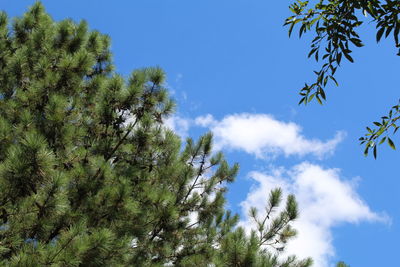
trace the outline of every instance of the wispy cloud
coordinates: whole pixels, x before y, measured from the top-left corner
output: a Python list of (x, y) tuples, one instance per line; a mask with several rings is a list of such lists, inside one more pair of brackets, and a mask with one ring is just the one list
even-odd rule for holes
[(300, 126), (292, 122), (285, 122), (277, 120), (273, 116), (266, 114), (255, 114), (243, 113), (241, 114), (228, 115), (218, 122), (210, 115), (203, 116), (196, 118), (195, 123), (200, 126), (205, 127), (209, 127), (214, 134), (216, 146), (219, 149), (225, 148), (230, 149), (238, 149), (254, 155), (258, 158), (267, 158), (282, 154), (289, 156), (293, 155), (302, 156), (309, 154), (315, 155), (319, 158), (332, 154), (337, 146), (345, 136), (344, 132), (337, 132), (333, 138), (326, 141), (322, 141), (318, 139), (310, 139), (302, 135), (302, 130)]
[[(299, 202), (300, 218), (294, 223), (294, 227), (298, 230), (298, 237), (288, 243), (286, 254), (294, 254), (302, 258), (308, 257), (312, 257), (315, 263), (314, 267), (325, 267), (329, 266), (329, 260), (335, 253), (332, 241), (332, 227), (342, 223), (359, 223), (364, 221), (375, 222), (390, 222), (387, 216), (373, 212), (356, 192), (356, 184), (354, 180), (350, 181), (343, 180), (340, 176), (340, 170), (336, 169), (325, 169), (320, 166), (304, 162), (288, 170), (283, 168), (273, 169), (270, 173), (252, 172), (248, 176), (256, 182), (248, 194), (246, 200), (241, 203), (243, 210), (243, 214), (248, 214), (249, 207), (256, 207), (259, 211), (263, 211), (267, 201), (267, 197), (271, 189), (278, 187), (282, 188), (285, 194), (293, 193)], [(240, 224), (248, 229), (253, 224), (248, 217)]]

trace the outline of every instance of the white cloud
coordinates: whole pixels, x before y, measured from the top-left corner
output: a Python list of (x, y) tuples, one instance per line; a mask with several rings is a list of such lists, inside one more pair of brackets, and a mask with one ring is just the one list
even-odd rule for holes
[[(389, 222), (388, 218), (384, 215), (374, 213), (356, 192), (356, 183), (353, 181), (346, 181), (340, 178), (340, 171), (337, 169), (325, 169), (319, 166), (308, 163), (302, 163), (288, 170), (282, 168), (273, 170), (271, 173), (267, 174), (259, 172), (253, 172), (248, 175), (256, 181), (256, 185), (252, 187), (245, 201), (241, 203), (243, 209), (243, 213), (247, 215), (250, 207), (256, 207), (261, 213), (265, 208), (266, 203), (270, 190), (280, 186), (285, 194), (291, 193), (295, 195), (299, 204), (300, 217), (293, 225), (298, 231), (298, 236), (293, 240), (289, 241), (286, 252), (288, 254), (295, 254), (301, 258), (312, 257), (315, 263), (314, 267), (325, 267), (329, 266), (329, 260), (335, 253), (332, 243), (332, 227), (342, 223), (359, 223), (364, 221), (375, 222)], [(252, 225), (248, 216), (241, 224), (248, 230)]]
[(266, 158), (280, 154), (287, 156), (294, 155), (303, 156), (307, 154), (312, 154), (320, 158), (333, 153), (337, 145), (341, 142), (345, 135), (345, 132), (337, 132), (333, 138), (324, 142), (318, 139), (308, 139), (301, 134), (302, 129), (299, 125), (292, 122), (284, 122), (277, 120), (270, 115), (266, 114), (256, 114), (243, 113), (225, 116), (221, 121), (215, 120), (210, 114), (196, 118), (195, 122), (198, 126), (209, 127), (214, 134), (216, 148), (240, 149), (254, 155), (259, 158)]
[[(289, 169), (281, 168), (273, 168), (269, 173), (253, 172), (248, 175), (256, 182), (242, 203), (243, 214), (247, 215), (250, 207), (254, 206), (261, 212), (265, 210), (265, 206), (270, 190), (277, 187), (281, 187), (284, 194), (294, 194), (299, 202), (300, 217), (293, 225), (298, 231), (298, 237), (288, 243), (286, 253), (295, 255), (301, 258), (312, 257), (315, 263), (314, 267), (329, 267), (330, 259), (336, 254), (333, 245), (332, 228), (343, 223), (378, 222), (390, 222), (387, 216), (373, 212), (356, 192), (356, 179), (349, 181), (341, 179), (339, 169), (325, 169), (318, 165), (303, 162)], [(194, 125), (211, 129), (214, 135), (215, 150), (226, 149), (232, 149), (244, 151), (259, 158), (274, 158), (278, 155), (295, 156), (313, 155), (319, 158), (323, 158), (334, 153), (336, 147), (345, 136), (345, 132), (337, 132), (333, 138), (325, 141), (305, 137), (302, 133), (302, 129), (297, 123), (280, 121), (267, 114), (256, 114), (243, 113), (228, 115), (218, 121), (210, 114), (191, 119), (174, 116), (166, 120), (166, 125), (182, 137), (186, 137), (190, 127)], [(247, 216), (240, 224), (248, 230), (254, 226)], [(192, 213), (191, 220), (196, 218)]]
[(200, 116), (195, 119), (195, 124), (202, 127), (207, 127), (215, 125), (217, 122), (217, 120), (216, 122), (211, 114), (208, 114), (204, 116)]
[(182, 138), (184, 139), (185, 138), (188, 136), (189, 129), (191, 124), (191, 120), (189, 119), (184, 118), (177, 115), (173, 115), (164, 120), (164, 125), (168, 128), (173, 131)]

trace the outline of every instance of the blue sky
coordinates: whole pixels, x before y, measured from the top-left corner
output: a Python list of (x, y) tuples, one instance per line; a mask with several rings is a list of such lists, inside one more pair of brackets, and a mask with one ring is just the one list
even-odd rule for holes
[[(397, 261), (400, 211), (398, 207), (400, 183), (397, 176), (400, 153), (385, 147), (380, 148), (378, 160), (364, 157), (357, 139), (364, 134), (365, 127), (388, 111), (389, 107), (397, 102), (399, 95), (396, 91), (399, 83), (397, 51), (390, 39), (376, 45), (372, 24), (363, 30), (361, 36), (366, 46), (354, 52), (355, 64), (344, 63), (336, 76), (341, 86), (328, 88), (328, 102), (322, 106), (314, 102), (306, 107), (297, 105), (299, 100), (298, 89), (307, 81), (311, 81), (316, 64), (307, 58), (310, 35), (300, 40), (296, 37), (289, 39), (282, 22), (289, 14), (288, 6), (291, 1), (241, 0), (198, 1), (168, 0), (116, 1), (95, 0), (71, 1), (43, 1), (48, 12), (57, 20), (69, 17), (75, 20), (86, 19), (91, 27), (109, 35), (112, 40), (112, 49), (117, 72), (127, 75), (136, 68), (158, 65), (168, 74), (168, 85), (179, 106), (177, 113), (168, 123), (180, 134), (194, 137), (211, 130), (216, 138), (216, 147), (222, 149), (230, 162), (239, 162), (241, 166), (240, 174), (228, 193), (229, 208), (242, 214), (246, 222), (245, 208), (250, 205), (261, 206), (271, 187), (281, 186), (288, 192), (297, 193), (303, 212), (298, 224), (300, 234), (290, 252), (317, 257), (317, 267), (329, 266), (337, 260), (344, 260), (353, 267), (380, 266), (394, 266)], [(0, 0), (0, 7), (11, 16), (21, 15), (34, 1)]]

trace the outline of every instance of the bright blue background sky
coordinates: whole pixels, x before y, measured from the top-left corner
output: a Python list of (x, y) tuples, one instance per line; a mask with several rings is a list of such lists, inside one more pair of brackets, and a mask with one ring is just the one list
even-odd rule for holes
[[(355, 64), (344, 63), (337, 76), (340, 87), (331, 87), (327, 92), (329, 101), (323, 106), (314, 103), (306, 107), (297, 105), (299, 99), (298, 90), (305, 81), (311, 81), (313, 77), (312, 71), (318, 67), (314, 62), (307, 59), (309, 39), (288, 38), (287, 29), (282, 27), (284, 19), (289, 15), (288, 5), (292, 1), (242, 0), (204, 0), (200, 1), (166, 0), (119, 1), (91, 0), (82, 1), (70, 0), (66, 1), (43, 1), (48, 12), (57, 20), (69, 17), (75, 20), (86, 19), (91, 27), (111, 36), (115, 63), (118, 73), (127, 74), (135, 68), (158, 65), (162, 67), (168, 75), (168, 83), (175, 92), (174, 97), (178, 103), (180, 116), (193, 118), (210, 113), (217, 119), (222, 119), (225, 115), (245, 112), (271, 114), (278, 120), (294, 122), (303, 127), (303, 134), (309, 138), (330, 139), (337, 130), (347, 131), (347, 137), (338, 146), (334, 155), (317, 164), (331, 168), (340, 168), (344, 178), (361, 177), (357, 192), (373, 211), (386, 212), (392, 219), (391, 225), (377, 223), (343, 224), (334, 228), (333, 233), (336, 255), (333, 259), (343, 259), (354, 267), (377, 266), (393, 266), (397, 264), (400, 210), (398, 205), (400, 201), (398, 171), (400, 154), (385, 147), (380, 148), (378, 160), (363, 157), (357, 138), (364, 134), (365, 127), (386, 113), (391, 105), (395, 104), (399, 96), (397, 91), (400, 77), (398, 73), (398, 58), (392, 41), (386, 40), (376, 45), (372, 24), (361, 36), (366, 46), (354, 52)], [(244, 178), (249, 171), (268, 165), (263, 161), (239, 152), (227, 152), (229, 162), (240, 162), (241, 172), (236, 183), (231, 188), (229, 199), (231, 208), (239, 212), (238, 203), (246, 198), (251, 181)], [(0, 7), (11, 16), (21, 15), (34, 1), (0, 0)], [(290, 166), (300, 161), (296, 157), (280, 157), (274, 164), (281, 166)], [(192, 130), (191, 135), (196, 136), (205, 129)], [(314, 157), (304, 158), (309, 161), (317, 161)]]

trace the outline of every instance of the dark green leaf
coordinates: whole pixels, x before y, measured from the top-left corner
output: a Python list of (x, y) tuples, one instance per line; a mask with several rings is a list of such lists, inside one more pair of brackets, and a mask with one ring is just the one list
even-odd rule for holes
[(366, 147), (364, 151), (364, 156), (368, 156), (369, 149), (369, 145), (366, 145)]
[(376, 35), (376, 41), (379, 42), (385, 30), (384, 26), (383, 28), (382, 26), (378, 31)]
[(295, 24), (294, 22), (292, 23), (291, 23), (288, 33), (289, 37), (291, 37), (291, 34)]
[(389, 146), (393, 149), (395, 150), (396, 148), (394, 143), (389, 137), (387, 138)]
[(339, 66), (341, 61), (342, 55), (342, 53), (338, 53), (337, 58), (337, 63)]
[(379, 144), (381, 144), (385, 142), (386, 138), (387, 137), (383, 137), (380, 141)]
[(354, 62), (353, 58), (347, 53), (344, 53), (344, 55), (352, 64)]

